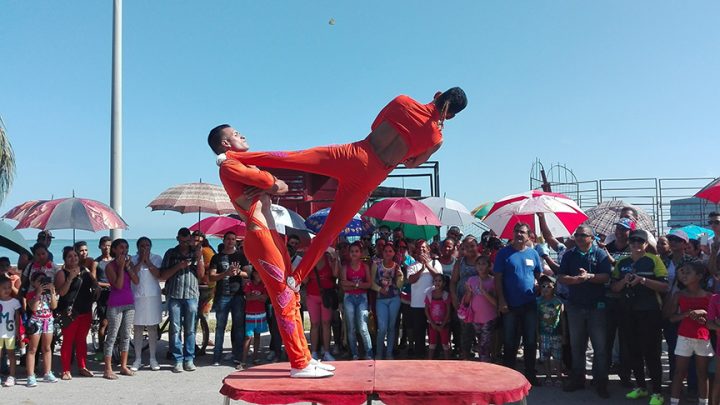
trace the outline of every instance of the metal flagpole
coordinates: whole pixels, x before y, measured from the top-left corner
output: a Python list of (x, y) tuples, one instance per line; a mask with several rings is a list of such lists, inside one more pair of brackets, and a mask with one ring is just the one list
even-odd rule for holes
[[(118, 214), (122, 216), (122, 104), (122, 0), (113, 0), (113, 29), (112, 52), (112, 79), (111, 112), (111, 176), (110, 205)], [(110, 232), (111, 239), (122, 238), (122, 229), (115, 229)]]

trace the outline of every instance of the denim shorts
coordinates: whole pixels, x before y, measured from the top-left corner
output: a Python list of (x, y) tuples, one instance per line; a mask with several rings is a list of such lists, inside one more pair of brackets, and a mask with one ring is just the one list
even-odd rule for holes
[(46, 333), (54, 333), (54, 317), (46, 318), (40, 318), (30, 317), (30, 323), (37, 326), (37, 331), (33, 335), (41, 334)]

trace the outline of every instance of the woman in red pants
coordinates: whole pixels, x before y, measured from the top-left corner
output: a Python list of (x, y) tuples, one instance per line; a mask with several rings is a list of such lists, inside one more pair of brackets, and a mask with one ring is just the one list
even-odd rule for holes
[(75, 351), (80, 375), (86, 377), (93, 377), (93, 373), (87, 368), (87, 336), (91, 325), (92, 311), (92, 305), (96, 298), (95, 292), (99, 292), (95, 280), (87, 268), (80, 265), (78, 253), (69, 247), (64, 250), (64, 263), (63, 270), (58, 272), (55, 279), (56, 290), (60, 296), (57, 312), (69, 312), (74, 314), (74, 319), (62, 329), (63, 339), (61, 349), (61, 360), (63, 371), (61, 379), (66, 380), (72, 379), (71, 368), (73, 347)]

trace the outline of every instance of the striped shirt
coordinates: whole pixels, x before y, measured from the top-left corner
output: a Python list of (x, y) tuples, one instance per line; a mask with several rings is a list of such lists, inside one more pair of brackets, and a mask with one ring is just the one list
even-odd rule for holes
[(195, 255), (193, 250), (189, 250), (186, 254), (181, 253), (178, 246), (170, 249), (165, 253), (162, 264), (161, 273), (167, 271), (181, 261), (190, 259), (193, 263), (184, 269), (178, 271), (166, 281), (165, 286), (168, 298), (179, 299), (195, 299), (199, 298), (199, 292), (197, 272), (197, 264), (195, 260)]

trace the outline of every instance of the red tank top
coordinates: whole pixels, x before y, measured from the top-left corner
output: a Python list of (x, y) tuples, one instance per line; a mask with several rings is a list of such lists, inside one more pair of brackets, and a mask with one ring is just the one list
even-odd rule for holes
[[(678, 330), (678, 335), (688, 338), (707, 340), (709, 339), (710, 335), (708, 328), (704, 325), (687, 317), (681, 320)], [(711, 296), (710, 295), (702, 297), (688, 297), (684, 295), (680, 295), (678, 301), (681, 312), (700, 309), (708, 310)]]
[[(362, 283), (366, 281), (366, 264), (361, 262), (358, 269), (353, 269), (350, 264), (346, 265), (346, 276), (347, 280), (356, 283)], [(357, 288), (353, 288), (345, 291), (346, 294), (360, 294), (365, 293), (365, 290)]]
[[(321, 295), (321, 291), (318, 285), (318, 276), (323, 289), (330, 289), (334, 288), (334, 285), (331, 266), (329, 257), (326, 254), (325, 261), (325, 266), (317, 270), (313, 269), (308, 276), (307, 293), (308, 295), (319, 296)], [(316, 276), (316, 270), (318, 275)]]
[(371, 127), (372, 131), (384, 121), (389, 122), (407, 144), (408, 151), (402, 161), (417, 156), (437, 145), (442, 141), (442, 133), (438, 125), (440, 115), (434, 103), (422, 104), (405, 95), (401, 95), (395, 98), (381, 110)]

